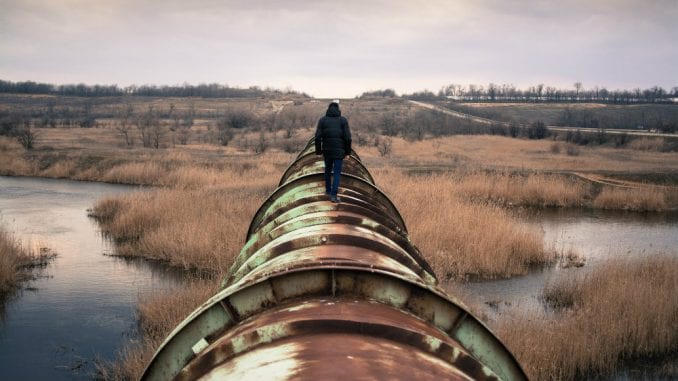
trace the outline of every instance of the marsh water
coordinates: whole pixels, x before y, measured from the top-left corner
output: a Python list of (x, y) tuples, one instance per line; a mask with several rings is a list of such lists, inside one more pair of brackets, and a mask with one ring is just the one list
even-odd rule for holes
[(176, 273), (144, 261), (131, 261), (105, 255), (113, 250), (111, 245), (100, 233), (94, 220), (87, 217), (87, 209), (92, 207), (95, 201), (105, 195), (133, 191), (135, 187), (94, 183), (47, 179), (0, 177), (0, 224), (25, 242), (50, 248), (58, 255), (48, 266), (38, 272), (38, 279), (27, 283), (0, 306), (0, 380), (58, 380), (91, 379), (96, 369), (95, 361), (114, 359), (116, 351), (135, 327), (135, 308), (138, 294), (175, 286), (181, 280)]
[[(574, 251), (584, 259), (582, 268), (573, 266), (565, 268), (558, 266), (532, 270), (527, 275), (506, 279), (448, 284), (449, 289), (491, 319), (501, 319), (501, 314), (510, 311), (519, 311), (526, 313), (536, 313), (544, 309), (540, 296), (541, 292), (546, 284), (561, 277), (589, 271), (604, 265), (605, 261), (611, 258), (630, 257), (639, 257), (662, 253), (678, 255), (678, 213), (641, 213), (593, 210), (548, 210), (536, 212), (529, 212), (521, 218), (533, 227), (542, 231), (545, 243), (552, 246), (560, 252)], [(669, 369), (678, 369), (678, 356), (674, 354), (665, 358), (649, 361), (637, 361), (626, 365), (615, 374), (608, 377), (601, 377), (596, 380), (626, 381), (631, 380), (667, 380), (671, 378), (664, 375), (660, 367), (668, 365)]]
[[(0, 380), (66, 380), (91, 378), (95, 372), (95, 360), (114, 360), (115, 353), (134, 330), (136, 302), (139, 294), (167, 289), (181, 285), (181, 275), (160, 266), (143, 261), (130, 261), (110, 256), (113, 247), (100, 233), (95, 221), (87, 217), (87, 210), (98, 199), (106, 195), (134, 191), (135, 187), (52, 179), (0, 177), (0, 223), (23, 240), (51, 248), (58, 254), (57, 258), (40, 273), (37, 279), (25, 284), (23, 289), (0, 305)], [(562, 249), (573, 249), (585, 257), (585, 267), (567, 269), (551, 268), (508, 280), (470, 282), (454, 288), (466, 299), (487, 308), (488, 314), (497, 313), (510, 304), (525, 309), (540, 308), (538, 296), (545, 282), (569, 271), (588, 271), (609, 256), (632, 255), (647, 255), (657, 251), (675, 252), (678, 247), (678, 214), (612, 213), (576, 210), (532, 213), (520, 217), (543, 232), (545, 241)]]
[(452, 288), (464, 294), (464, 299), (473, 300), (475, 304), (483, 304), (487, 306), (485, 313), (491, 314), (500, 312), (503, 306), (520, 306), (521, 310), (537, 309), (542, 308), (538, 297), (543, 287), (547, 282), (572, 273), (589, 271), (612, 257), (635, 257), (663, 253), (670, 253), (678, 255), (678, 213), (642, 213), (578, 209), (574, 210), (551, 210), (528, 212), (520, 218), (533, 227), (542, 231), (546, 245), (551, 245), (560, 252), (574, 251), (584, 259), (584, 266), (564, 268), (557, 266), (534, 270), (525, 276), (489, 281), (461, 283), (455, 284)]

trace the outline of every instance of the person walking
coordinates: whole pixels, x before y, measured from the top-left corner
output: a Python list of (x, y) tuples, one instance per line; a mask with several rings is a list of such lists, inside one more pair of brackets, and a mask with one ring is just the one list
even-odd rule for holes
[(338, 196), (338, 191), (341, 171), (343, 163), (343, 159), (350, 155), (351, 149), (351, 135), (348, 120), (342, 116), (339, 107), (339, 100), (334, 100), (329, 105), (325, 116), (320, 119), (318, 123), (315, 135), (315, 155), (324, 155), (325, 171), (324, 175), (326, 192), (332, 202), (337, 203), (341, 201)]

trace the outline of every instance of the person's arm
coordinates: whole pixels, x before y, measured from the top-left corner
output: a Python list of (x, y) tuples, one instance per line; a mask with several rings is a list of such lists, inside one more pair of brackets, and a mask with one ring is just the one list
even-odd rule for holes
[(322, 134), (321, 127), (323, 119), (321, 118), (318, 123), (317, 128), (315, 134), (315, 154), (317, 155), (321, 155), (322, 153)]
[(349, 124), (347, 119), (346, 118), (342, 118), (345, 123), (343, 130), (343, 135), (345, 146), (345, 156), (349, 156), (351, 152), (351, 148), (352, 140)]

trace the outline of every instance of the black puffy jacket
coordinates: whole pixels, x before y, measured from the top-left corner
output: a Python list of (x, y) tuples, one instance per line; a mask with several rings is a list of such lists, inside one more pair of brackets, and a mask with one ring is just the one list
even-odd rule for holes
[(323, 154), (325, 158), (332, 159), (342, 159), (351, 152), (351, 135), (348, 120), (342, 116), (337, 103), (332, 102), (329, 106), (325, 116), (319, 120), (315, 136), (315, 154)]

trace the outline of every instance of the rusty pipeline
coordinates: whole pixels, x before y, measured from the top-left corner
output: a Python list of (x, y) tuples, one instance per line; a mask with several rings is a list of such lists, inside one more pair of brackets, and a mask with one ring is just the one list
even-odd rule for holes
[(141, 380), (287, 380), (291, 379), (352, 380), (394, 379), (411, 380), (526, 380), (526, 375), (511, 353), (460, 301), (440, 289), (433, 271), (409, 238), (404, 220), (390, 199), (379, 188), (355, 151), (344, 162), (339, 191), (342, 203), (332, 203), (325, 194), (323, 158), (314, 154), (314, 143), (312, 139), (284, 173), (277, 188), (256, 212), (248, 229), (246, 242), (222, 284), (221, 290), (185, 319), (162, 344), (142, 376)]

